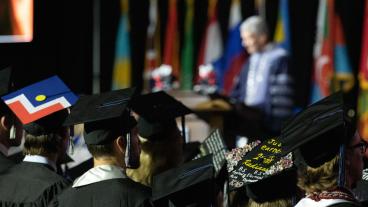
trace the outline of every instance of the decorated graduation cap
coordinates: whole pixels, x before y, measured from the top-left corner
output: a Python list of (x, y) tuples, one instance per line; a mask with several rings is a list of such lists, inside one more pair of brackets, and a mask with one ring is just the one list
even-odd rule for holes
[(68, 113), (67, 108), (73, 105), (78, 99), (78, 98), (64, 83), (58, 76), (52, 76), (52, 77), (30, 85), (2, 97), (2, 98), (5, 103), (13, 112), (24, 125), (24, 128), (27, 132), (36, 136), (44, 134), (56, 132), (61, 126)]
[(217, 176), (225, 163), (226, 162), (225, 155), (228, 151), (224, 140), (219, 129), (216, 129), (207, 137), (199, 147), (199, 154), (193, 159), (197, 159), (208, 155), (211, 154), (213, 155), (213, 163), (215, 170), (215, 175)]
[(180, 117), (182, 118), (182, 125), (183, 137), (185, 141), (185, 122), (184, 115), (188, 114), (193, 112), (183, 104), (165, 92), (161, 91), (159, 92), (151, 93), (135, 97), (132, 103), (133, 109), (140, 116), (138, 120), (138, 125), (137, 125), (140, 136), (149, 139), (154, 135), (162, 131), (169, 126), (176, 124), (175, 118)]
[[(247, 196), (253, 200), (260, 203), (285, 198), (291, 198), (296, 192), (296, 180), (297, 180), (295, 168), (293, 167), (292, 154), (290, 153), (283, 157), (282, 157), (275, 163), (267, 169), (263, 168), (259, 165), (253, 165), (253, 160), (263, 159), (264, 154), (261, 152), (266, 149), (259, 148), (261, 141), (256, 141), (239, 148), (235, 148), (231, 152), (226, 154), (227, 165), (229, 176), (229, 186), (230, 190), (234, 190), (245, 187)], [(275, 145), (277, 141), (274, 139), (264, 140), (264, 146), (270, 147)], [(251, 157), (248, 155), (252, 152), (258, 155), (258, 157)], [(263, 160), (265, 162), (269, 162), (271, 158)]]
[(152, 190), (153, 193), (152, 198), (155, 206), (174, 206), (176, 207), (196, 205), (193, 206), (207, 206), (212, 202), (214, 190), (214, 167), (212, 161), (212, 156), (210, 155), (189, 162), (177, 167), (164, 172), (153, 177)]

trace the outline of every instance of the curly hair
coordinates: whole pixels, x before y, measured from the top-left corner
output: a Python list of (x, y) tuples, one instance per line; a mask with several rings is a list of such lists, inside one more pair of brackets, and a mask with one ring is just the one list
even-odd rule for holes
[(316, 168), (311, 168), (313, 167), (308, 166), (301, 168), (299, 168), (298, 173), (298, 186), (308, 194), (315, 192), (320, 192), (337, 187), (338, 172), (339, 166), (339, 156), (337, 155), (331, 160)]
[(152, 177), (155, 175), (174, 167), (176, 167), (181, 163), (183, 159), (182, 144), (182, 137), (173, 135), (177, 127), (155, 135), (156, 139), (153, 138), (152, 141), (144, 138), (140, 137), (142, 150), (140, 156), (140, 167), (137, 169), (127, 169), (127, 175), (135, 181), (145, 185), (150, 186), (152, 181)]

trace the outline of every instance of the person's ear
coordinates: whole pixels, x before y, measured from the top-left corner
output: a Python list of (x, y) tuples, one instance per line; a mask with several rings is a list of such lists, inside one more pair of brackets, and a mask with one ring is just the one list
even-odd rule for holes
[(123, 138), (124, 137), (120, 136), (115, 140), (115, 143), (117, 147), (118, 150), (123, 153), (125, 152), (125, 141), (124, 143)]
[(0, 121), (1, 127), (7, 130), (8, 130), (10, 129), (12, 124), (11, 120), (8, 116), (2, 115)]

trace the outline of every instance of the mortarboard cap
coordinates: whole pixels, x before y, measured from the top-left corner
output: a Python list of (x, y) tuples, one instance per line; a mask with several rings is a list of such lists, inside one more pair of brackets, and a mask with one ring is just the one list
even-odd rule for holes
[(27, 124), (48, 115), (63, 109), (71, 106), (76, 102), (78, 98), (63, 82), (58, 76), (52, 76), (52, 77), (25, 87), (2, 97), (3, 100), (19, 119), (23, 124)]
[(207, 137), (199, 147), (199, 153), (194, 159), (205, 156), (211, 154), (213, 155), (213, 163), (215, 170), (215, 175), (217, 176), (225, 163), (226, 162), (225, 155), (228, 151), (224, 140), (221, 134), (219, 129), (216, 129)]
[[(263, 196), (258, 190), (263, 185), (269, 185), (266, 183), (276, 183), (280, 181), (273, 181), (273, 178), (277, 180), (283, 177), (282, 175), (278, 176), (278, 175), (291, 170), (293, 165), (292, 154), (290, 153), (283, 157), (282, 157), (276, 162), (269, 166), (267, 165), (273, 158), (270, 156), (266, 157), (265, 151), (280, 149), (276, 139), (268, 139), (262, 143), (264, 147), (260, 148), (262, 142), (256, 141), (248, 144), (243, 147), (234, 149), (229, 153), (226, 154), (227, 166), (229, 177), (229, 186), (231, 191), (246, 186), (250, 194), (249, 196), (255, 200), (272, 200), (272, 194), (277, 197), (282, 197), (281, 192), (265, 192)], [(287, 185), (278, 187), (280, 191), (286, 191), (283, 193), (288, 193), (290, 188)], [(257, 161), (262, 160), (261, 164), (257, 163)], [(294, 181), (290, 178), (290, 182)], [(257, 156), (251, 156), (255, 154)]]
[(123, 133), (123, 132), (127, 133), (130, 129), (136, 125), (135, 119), (132, 117), (127, 109), (129, 106), (129, 102), (134, 93), (135, 89), (133, 88), (128, 88), (105, 93), (85, 96), (81, 97), (72, 109), (70, 114), (64, 123), (64, 125), (74, 125), (84, 123), (84, 128), (86, 133), (85, 140), (86, 144), (95, 145), (107, 143)]
[(160, 92), (151, 93), (135, 97), (132, 103), (133, 109), (140, 117), (138, 120), (138, 125), (137, 125), (140, 136), (148, 139), (152, 136), (160, 132), (164, 129), (171, 124), (176, 124), (175, 118), (179, 117), (183, 117), (188, 114), (193, 112), (183, 104), (171, 96), (161, 90)]
[(24, 125), (24, 129), (30, 134), (37, 136), (49, 133), (53, 133), (58, 131), (62, 125), (62, 124), (68, 113), (67, 108), (74, 104), (78, 98), (63, 82), (58, 76), (52, 76), (52, 77), (30, 85), (9, 94), (2, 97), (2, 99)]
[(212, 156), (210, 155), (186, 163), (181, 166), (164, 172), (153, 177), (152, 190), (153, 188), (153, 199), (155, 206), (168, 206), (169, 202), (172, 205), (177, 207), (182, 206), (208, 206), (213, 200), (214, 186), (214, 168), (212, 162)]
[(348, 106), (344, 100), (344, 95), (340, 92), (333, 94), (306, 108), (291, 119), (282, 130), (281, 134), (282, 150), (283, 154), (293, 151), (298, 148), (300, 151), (300, 155), (298, 152), (298, 158), (304, 158), (305, 163), (312, 167), (317, 167), (330, 160), (338, 154), (340, 146), (348, 143), (355, 132), (355, 111)]
[(348, 142), (354, 130), (352, 114), (347, 113), (346, 106), (344, 105), (342, 93), (335, 93), (308, 107), (289, 120), (282, 129), (280, 137), (270, 139), (258, 145), (243, 158), (241, 163), (247, 164), (248, 168), (242, 168), (242, 174), (248, 174), (255, 170), (266, 172), (268, 170), (285, 155), (298, 149), (300, 153), (296, 153), (296, 164), (306, 164), (312, 167), (317, 167), (331, 159), (338, 154), (340, 145)]

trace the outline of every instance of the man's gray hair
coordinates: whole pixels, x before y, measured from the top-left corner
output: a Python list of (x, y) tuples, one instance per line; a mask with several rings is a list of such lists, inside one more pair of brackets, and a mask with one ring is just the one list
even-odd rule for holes
[(268, 29), (267, 25), (265, 21), (262, 17), (258, 16), (252, 16), (243, 21), (240, 27), (240, 31), (243, 32), (248, 32), (253, 34), (260, 35), (264, 34), (268, 35)]

